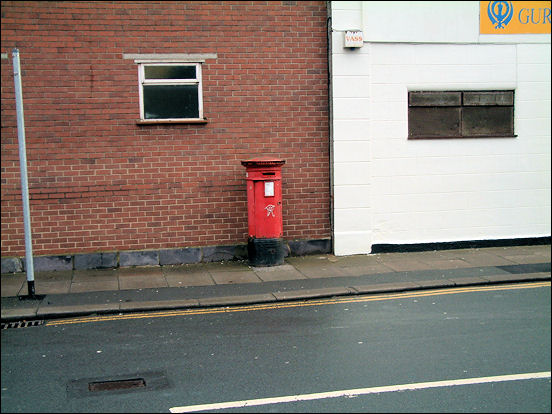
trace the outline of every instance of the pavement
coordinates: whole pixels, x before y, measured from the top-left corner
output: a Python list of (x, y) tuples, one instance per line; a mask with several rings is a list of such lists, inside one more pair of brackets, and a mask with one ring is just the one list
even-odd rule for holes
[(551, 245), (539, 245), (477, 248), (344, 256), (321, 254), (286, 258), (283, 265), (268, 267), (250, 267), (246, 261), (231, 261), (170, 266), (126, 267), (111, 269), (35, 272), (35, 298), (29, 297), (25, 273), (1, 274), (1, 322), (61, 318), (89, 315), (250, 304), (350, 295), (359, 295), (414, 290), (448, 288), (463, 286), (536, 281), (551, 281)]

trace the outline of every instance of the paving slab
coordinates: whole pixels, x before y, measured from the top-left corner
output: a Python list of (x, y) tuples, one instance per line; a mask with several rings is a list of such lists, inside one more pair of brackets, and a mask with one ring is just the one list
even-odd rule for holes
[(70, 278), (66, 280), (52, 281), (43, 281), (35, 279), (35, 294), (64, 294), (70, 292), (71, 282)]
[(501, 256), (492, 252), (488, 251), (482, 251), (479, 249), (462, 249), (464, 250), (452, 251), (446, 251), (442, 252), (443, 256), (450, 258), (460, 259), (469, 263), (471, 267), (482, 266), (497, 266), (502, 265), (515, 264), (515, 262), (508, 260)]
[(431, 265), (428, 264), (405, 254), (404, 255), (393, 253), (389, 253), (385, 254), (381, 254), (379, 262), (394, 271), (417, 270), (423, 270), (432, 269)]
[(188, 273), (184, 274), (172, 273), (174, 274), (165, 274), (165, 278), (169, 287), (201, 286), (212, 285), (216, 285), (213, 279), (209, 273), (205, 273), (201, 274), (200, 273), (192, 274)]
[(222, 262), (215, 262), (203, 263), (199, 266), (210, 272), (224, 272), (241, 271), (245, 271), (253, 269), (249, 266), (247, 261), (224, 261)]
[(70, 288), (70, 293), (76, 293), (94, 291), (110, 291), (119, 289), (119, 282), (117, 278), (115, 279), (99, 280), (95, 281), (81, 282), (75, 282), (71, 283)]
[(253, 270), (243, 271), (222, 271), (210, 270), (211, 277), (212, 277), (216, 284), (226, 284), (249, 283), (261, 283), (262, 281)]
[(515, 263), (521, 264), (540, 263), (550, 261), (550, 259), (545, 257), (546, 256), (538, 255), (505, 255), (504, 258)]
[(163, 273), (169, 287), (199, 286), (206, 285), (213, 285), (216, 283), (204, 266), (196, 264), (184, 264), (186, 265), (163, 266)]
[(145, 276), (141, 276), (119, 277), (119, 288), (124, 290), (127, 289), (152, 288), (164, 287), (168, 287), (168, 283), (163, 275), (155, 277)]
[(158, 266), (139, 266), (137, 267), (122, 267), (117, 269), (116, 271), (119, 277), (139, 277), (143, 276), (148, 277), (163, 276), (163, 271), (162, 267)]
[(51, 271), (35, 272), (34, 277), (35, 283), (42, 282), (51, 282), (70, 281), (72, 280), (73, 272), (72, 270), (63, 270), (61, 271)]
[(433, 269), (421, 271), (408, 271), (397, 273), (400, 275), (405, 275), (406, 280), (411, 280), (415, 281), (445, 278), (474, 277), (480, 277), (489, 274), (508, 274), (509, 272), (498, 267), (491, 266), (489, 267), (474, 267), (466, 268), (444, 269)]
[(336, 256), (329, 254), (326, 257), (328, 261), (342, 267), (355, 266), (367, 266), (374, 265), (380, 263), (380, 254), (365, 254), (346, 256)]
[(378, 274), (385, 273), (393, 272), (393, 269), (387, 266), (382, 263), (374, 263), (376, 264), (359, 265), (349, 265), (340, 267), (342, 271), (344, 276), (358, 276)]
[(287, 258), (286, 261), (298, 270), (302, 274), (308, 278), (319, 278), (334, 277), (347, 276), (347, 273), (342, 269), (344, 268), (329, 261), (327, 256), (316, 256), (312, 256)]
[(342, 267), (332, 266), (325, 266), (318, 268), (314, 266), (313, 267), (307, 266), (302, 266), (297, 268), (302, 274), (308, 278), (326, 278), (341, 277), (345, 277), (351, 274)]
[(168, 287), (168, 284), (161, 267), (135, 267), (131, 268), (120, 268), (118, 271), (119, 288), (122, 289), (155, 288), (162, 287)]
[(290, 280), (305, 279), (307, 278), (290, 264), (284, 264), (276, 266), (268, 267), (254, 267), (253, 270), (258, 277), (264, 282), (279, 281)]
[[(536, 245), (534, 246), (524, 246), (502, 247), (487, 248), (484, 252), (492, 253), (510, 260), (513, 260), (520, 263), (529, 263), (527, 259), (531, 260), (530, 257), (535, 257), (535, 260), (542, 262), (550, 261), (551, 257), (551, 245)], [(542, 257), (539, 261), (538, 257)]]
[(26, 279), (26, 275), (17, 273), (13, 275), (9, 274), (1, 274), (1, 296), (3, 297), (18, 296), (23, 288), (27, 286)]
[(433, 269), (447, 269), (460, 268), (473, 267), (471, 264), (459, 258), (443, 255), (441, 251), (430, 251), (426, 252), (419, 252), (409, 253), (409, 257), (420, 262), (424, 263)]
[(96, 269), (92, 270), (77, 270), (73, 271), (72, 283), (90, 282), (94, 282), (106, 280), (118, 280), (118, 271), (114, 269)]

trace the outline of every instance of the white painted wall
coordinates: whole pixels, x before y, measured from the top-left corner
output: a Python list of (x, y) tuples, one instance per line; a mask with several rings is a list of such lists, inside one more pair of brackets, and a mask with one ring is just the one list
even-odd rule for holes
[[(551, 232), (551, 162), (550, 35), (517, 36), (495, 42), (478, 35), (479, 2), (341, 2), (332, 2), (333, 185), (334, 197), (334, 250), (337, 255), (369, 253), (373, 244), (387, 243), (402, 244), (550, 236)], [(407, 92), (411, 89), (437, 90), (450, 89), (515, 89), (515, 138), (419, 140), (407, 140)], [(400, 15), (418, 16), (421, 3), (432, 3), (434, 10), (433, 21), (443, 16), (450, 20), (456, 7), (459, 23), (442, 35), (439, 26), (424, 21), (422, 26), (395, 20), (397, 3), (401, 3)], [(364, 28), (365, 42), (361, 49), (344, 49), (344, 30)], [(432, 32), (430, 38), (420, 27), (424, 26)]]

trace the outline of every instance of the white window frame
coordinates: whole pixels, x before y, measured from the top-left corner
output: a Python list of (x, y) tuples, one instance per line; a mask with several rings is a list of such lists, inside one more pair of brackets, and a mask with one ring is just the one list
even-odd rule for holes
[[(140, 115), (140, 120), (147, 122), (179, 122), (203, 120), (204, 119), (203, 110), (202, 75), (201, 66), (202, 68), (202, 62), (172, 62), (153, 60), (145, 60), (143, 61), (136, 61), (138, 65), (139, 91)], [(144, 85), (149, 85), (153, 86), (158, 85), (198, 85), (198, 118), (161, 118), (147, 119), (145, 118), (143, 97), (143, 89)], [(145, 66), (194, 66), (196, 69), (196, 79), (145, 79)]]

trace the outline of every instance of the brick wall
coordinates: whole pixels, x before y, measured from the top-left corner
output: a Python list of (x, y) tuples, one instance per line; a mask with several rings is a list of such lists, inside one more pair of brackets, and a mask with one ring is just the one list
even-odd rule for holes
[[(21, 2), (3, 1), (1, 24), (2, 50), (10, 59), (2, 59), (1, 256), (22, 256), (25, 251), (11, 50), (16, 46), (20, 50), (27, 149), (30, 202), (34, 255), (42, 255), (235, 244), (247, 241), (247, 219), (245, 170), (239, 161), (261, 155), (272, 155), (287, 160), (283, 170), (284, 238), (288, 240), (330, 238), (328, 89), (326, 17), (325, 1), (275, 2)], [(139, 109), (137, 65), (122, 54), (216, 53), (217, 59), (207, 59), (203, 66), (203, 100), (207, 124), (138, 125)]]

